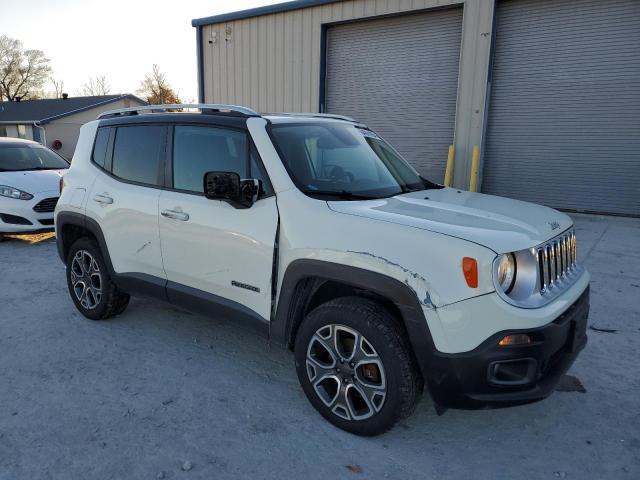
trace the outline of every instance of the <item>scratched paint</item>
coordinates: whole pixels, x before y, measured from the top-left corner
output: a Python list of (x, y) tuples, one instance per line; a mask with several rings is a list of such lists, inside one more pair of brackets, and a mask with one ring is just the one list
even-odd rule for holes
[(150, 241), (145, 243), (136, 251), (136, 254), (138, 254), (147, 247), (151, 245), (152, 242)]
[[(375, 255), (369, 252), (359, 251), (349, 251), (346, 253), (349, 253), (368, 256), (383, 262), (402, 271), (403, 282), (414, 292), (422, 305), (428, 308), (436, 309), (429, 292), (430, 288), (429, 283), (424, 277), (417, 273), (412, 271), (401, 265), (381, 256)], [(424, 291), (424, 294), (418, 293)]]

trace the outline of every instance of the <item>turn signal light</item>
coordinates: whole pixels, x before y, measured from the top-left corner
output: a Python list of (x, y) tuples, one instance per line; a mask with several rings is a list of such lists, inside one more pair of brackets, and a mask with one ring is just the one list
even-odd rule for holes
[(462, 268), (463, 272), (467, 285), (471, 288), (478, 288), (478, 268), (476, 259), (468, 257), (464, 257), (462, 263)]
[(527, 344), (531, 343), (531, 338), (526, 334), (511, 334), (513, 335), (508, 335), (502, 338), (499, 342), (499, 346), (507, 346)]

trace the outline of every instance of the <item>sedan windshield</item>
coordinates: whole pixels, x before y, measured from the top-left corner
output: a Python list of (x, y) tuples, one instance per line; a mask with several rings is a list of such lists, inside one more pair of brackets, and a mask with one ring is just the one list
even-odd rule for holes
[(440, 187), (424, 179), (391, 147), (383, 140), (370, 130), (352, 125), (336, 123), (316, 124), (289, 124), (273, 125), (271, 133), (285, 166), (297, 187), (306, 194), (313, 197), (343, 200), (358, 200), (388, 197), (407, 192)]
[(58, 155), (44, 147), (33, 145), (25, 145), (15, 146), (0, 146), (0, 171), (15, 171), (44, 170), (65, 169), (69, 168), (68, 162)]

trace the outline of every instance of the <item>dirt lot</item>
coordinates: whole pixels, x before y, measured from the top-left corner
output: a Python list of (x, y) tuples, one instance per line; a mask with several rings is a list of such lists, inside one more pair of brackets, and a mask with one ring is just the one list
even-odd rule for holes
[(66, 292), (63, 269), (51, 236), (16, 237), (0, 244), (0, 480), (28, 479), (291, 478), (513, 479), (517, 478), (640, 479), (640, 220), (575, 215), (581, 256), (593, 275), (591, 327), (611, 332), (589, 330), (589, 344), (569, 373), (578, 380), (566, 377), (561, 390), (543, 402), (510, 409), (483, 411), (451, 411), (438, 418), (426, 395), (415, 415), (388, 434), (372, 439), (357, 438), (333, 428), (310, 407), (297, 383), (291, 354), (231, 325), (193, 315), (164, 304), (134, 298), (123, 316), (107, 322), (92, 322), (77, 314)]

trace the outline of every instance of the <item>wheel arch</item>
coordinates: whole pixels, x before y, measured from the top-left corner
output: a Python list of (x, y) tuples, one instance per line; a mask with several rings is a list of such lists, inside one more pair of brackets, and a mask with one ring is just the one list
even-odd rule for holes
[(424, 377), (425, 374), (427, 353), (436, 350), (422, 308), (416, 294), (409, 286), (398, 280), (373, 271), (325, 261), (304, 259), (291, 262), (284, 274), (274, 318), (270, 326), (270, 337), (273, 341), (286, 347), (292, 349), (298, 329), (306, 314), (322, 303), (338, 297), (353, 295), (374, 299), (380, 303), (394, 315), (407, 335), (417, 362)]
[(94, 239), (97, 243), (100, 249), (110, 275), (114, 275), (114, 271), (109, 253), (102, 230), (96, 221), (82, 214), (73, 212), (60, 212), (56, 218), (56, 240), (58, 253), (63, 263), (66, 263), (68, 254), (71, 247), (76, 240), (82, 237), (89, 237)]

